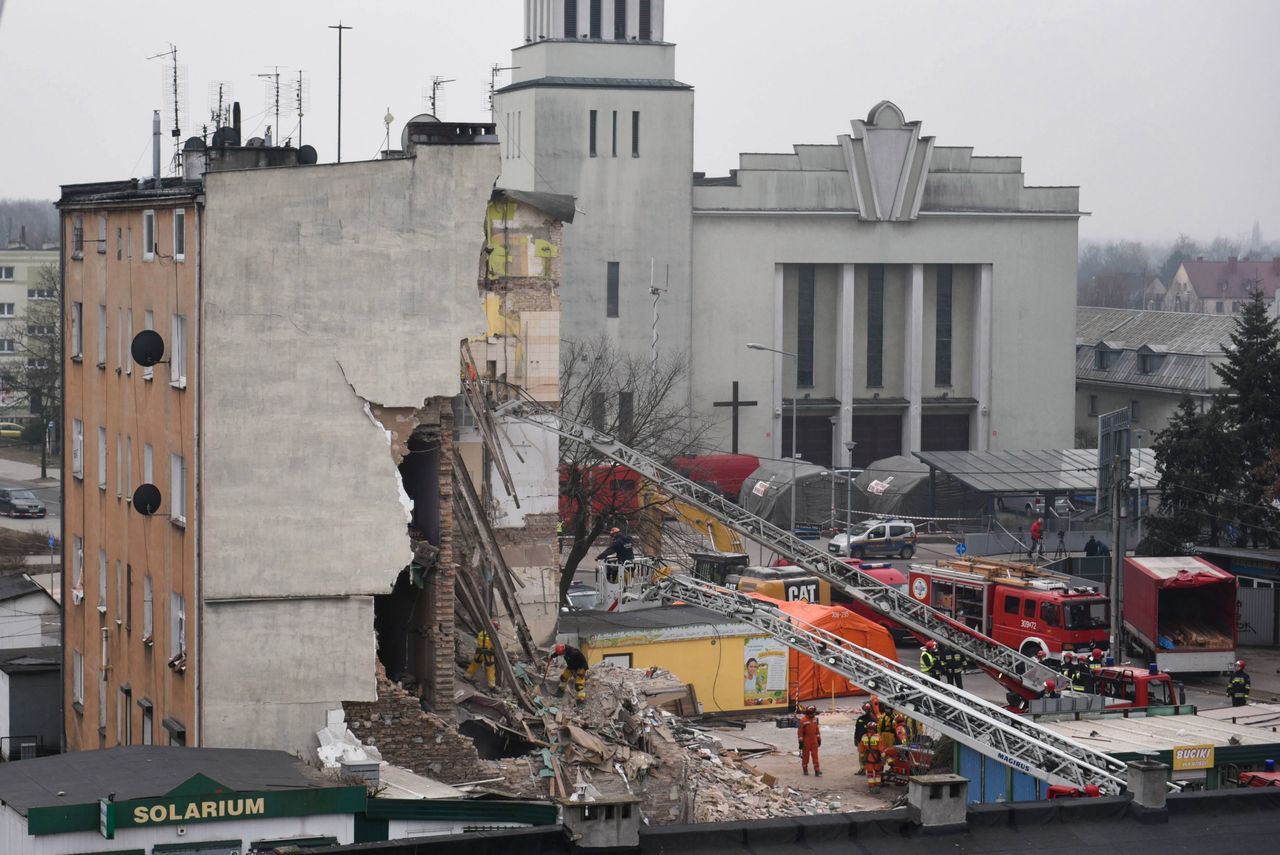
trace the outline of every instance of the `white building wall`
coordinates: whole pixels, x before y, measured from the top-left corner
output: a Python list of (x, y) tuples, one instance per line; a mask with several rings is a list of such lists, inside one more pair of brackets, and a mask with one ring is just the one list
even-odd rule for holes
[(0, 649), (13, 649), (44, 646), (55, 646), (61, 643), (56, 631), (60, 608), (50, 595), (40, 591), (0, 603)]

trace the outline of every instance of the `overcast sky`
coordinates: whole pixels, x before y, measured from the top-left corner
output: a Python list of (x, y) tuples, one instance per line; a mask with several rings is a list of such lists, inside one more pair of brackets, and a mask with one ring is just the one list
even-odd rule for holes
[[(1081, 184), (1084, 237), (1244, 237), (1257, 219), (1266, 238), (1280, 234), (1280, 49), (1280, 3), (1275, 0), (1053, 0), (875, 0), (668, 0), (665, 37), (678, 44), (677, 77), (696, 87), (696, 170), (724, 174), (742, 151), (787, 151), (793, 143), (830, 143), (881, 98), (893, 100), (942, 145), (971, 145), (979, 155), (1021, 155), (1028, 184)], [(393, 137), (423, 105), (431, 75), (458, 79), (446, 87), (440, 118), (455, 121), (484, 119), (489, 65), (510, 63), (509, 49), (522, 41), (522, 0), (224, 0), (212, 4), (166, 0), (0, 0), (0, 99), (6, 117), (0, 130), (0, 197), (56, 197), (61, 183), (128, 178), (149, 172), (150, 117), (161, 104), (163, 60), (146, 60), (175, 43), (186, 72), (187, 137), (208, 117), (210, 81), (229, 81), (243, 106), (246, 129), (260, 135), (269, 121), (263, 82), (256, 78), (278, 64), (291, 77), (302, 67), (311, 89), (302, 135), (327, 161), (335, 157), (336, 35), (326, 25), (348, 23), (344, 46), (344, 160), (374, 157), (382, 145), (385, 112), (394, 114)], [(285, 135), (296, 127), (291, 108), (281, 108)]]

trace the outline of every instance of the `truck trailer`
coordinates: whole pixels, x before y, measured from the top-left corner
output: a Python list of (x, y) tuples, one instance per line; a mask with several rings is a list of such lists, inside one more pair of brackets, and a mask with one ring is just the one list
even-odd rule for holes
[(1133, 648), (1161, 670), (1174, 673), (1217, 672), (1229, 671), (1236, 658), (1237, 624), (1237, 585), (1235, 577), (1198, 557), (1181, 556), (1177, 557), (1125, 557), (1123, 576), (1123, 622)]

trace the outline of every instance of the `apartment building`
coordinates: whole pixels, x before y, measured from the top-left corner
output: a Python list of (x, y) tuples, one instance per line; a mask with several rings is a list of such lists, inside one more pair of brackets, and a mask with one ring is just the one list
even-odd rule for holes
[(57, 300), (57, 291), (45, 278), (44, 269), (51, 268), (56, 278), (60, 255), (56, 248), (30, 248), (21, 239), (0, 250), (0, 412), (7, 418), (20, 418), (31, 414), (31, 403), (21, 383), (9, 383), (7, 377), (11, 369), (25, 367), (28, 360), (38, 359), (23, 345), (27, 335), (39, 336), (52, 334), (54, 329), (40, 321), (35, 322), (44, 328), (32, 328), (27, 321), (29, 304)]

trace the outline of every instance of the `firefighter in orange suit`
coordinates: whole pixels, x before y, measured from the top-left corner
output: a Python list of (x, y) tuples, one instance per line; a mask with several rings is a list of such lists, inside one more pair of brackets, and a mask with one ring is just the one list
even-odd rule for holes
[(869, 792), (874, 793), (878, 792), (881, 785), (883, 768), (883, 756), (878, 733), (868, 732), (863, 736), (859, 751), (865, 759), (864, 766)]
[(802, 773), (808, 776), (808, 766), (811, 758), (813, 764), (815, 776), (821, 777), (822, 773), (820, 768), (819, 749), (821, 742), (820, 727), (815, 706), (809, 706), (805, 710), (797, 728), (797, 735), (802, 761)]

